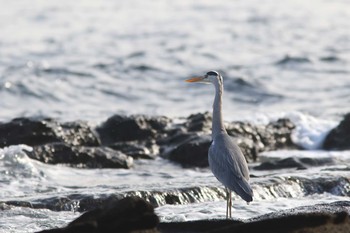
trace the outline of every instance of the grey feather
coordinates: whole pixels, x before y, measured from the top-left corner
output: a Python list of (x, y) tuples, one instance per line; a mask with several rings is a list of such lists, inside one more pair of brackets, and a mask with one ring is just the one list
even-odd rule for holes
[(208, 158), (210, 167), (213, 173), (218, 180), (228, 188), (234, 191), (246, 201), (248, 202), (252, 201), (253, 192), (248, 183), (249, 177), (249, 173), (245, 159), (240, 149), (232, 140), (230, 136), (223, 132), (215, 136), (211, 145), (209, 149)]

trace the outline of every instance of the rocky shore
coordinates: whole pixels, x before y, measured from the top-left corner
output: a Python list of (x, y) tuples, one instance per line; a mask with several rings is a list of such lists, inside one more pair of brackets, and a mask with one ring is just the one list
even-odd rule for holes
[[(23, 144), (33, 147), (25, 153), (31, 158), (49, 164), (61, 164), (66, 166), (82, 168), (100, 168), (131, 169), (135, 160), (143, 159), (152, 160), (159, 156), (185, 167), (208, 167), (207, 152), (211, 142), (211, 115), (207, 113), (199, 113), (183, 119), (174, 120), (163, 116), (153, 117), (140, 115), (132, 116), (114, 115), (95, 127), (84, 121), (62, 122), (49, 118), (18, 118), (8, 122), (0, 123), (0, 148)], [(2, 208), (9, 206), (17, 206), (33, 208), (44, 208), (56, 211), (69, 210), (74, 203), (80, 203), (73, 211), (86, 212), (64, 228), (48, 230), (41, 232), (258, 232), (347, 232), (350, 227), (349, 215), (350, 211), (350, 202), (335, 202), (328, 204), (301, 207), (258, 217), (244, 222), (235, 220), (206, 220), (186, 222), (160, 223), (152, 208), (166, 204), (179, 204), (190, 203), (197, 197), (202, 197), (204, 201), (224, 197), (224, 191), (213, 187), (188, 187), (183, 189), (173, 190), (145, 191), (139, 190), (114, 195), (96, 196), (84, 194), (61, 197), (42, 197), (26, 201), (13, 200), (0, 202)], [(256, 125), (246, 122), (227, 122), (226, 127), (228, 132), (241, 148), (249, 163), (258, 161), (261, 152), (280, 150), (304, 150), (292, 141), (292, 134), (295, 126), (291, 120), (284, 118), (262, 125)], [(340, 175), (331, 179), (299, 177), (291, 177), (280, 181), (284, 183), (295, 183), (303, 187), (303, 192), (309, 194), (325, 192), (336, 192), (343, 196), (349, 196), (350, 179)], [(286, 158), (270, 162), (257, 163), (252, 168), (259, 171), (288, 168), (304, 169), (333, 163), (328, 158)], [(330, 131), (323, 144), (323, 150), (350, 150), (350, 114), (347, 114), (337, 127)], [(266, 192), (272, 192), (269, 187)], [(261, 180), (261, 186), (265, 185)]]
[(180, 233), (185, 232), (189, 233), (208, 232), (218, 233), (229, 232), (235, 232), (254, 233), (258, 232), (269, 233), (295, 233), (299, 232), (308, 233), (324, 233), (328, 232), (347, 233), (350, 228), (350, 202), (336, 202), (331, 204), (325, 205), (308, 206), (262, 216), (252, 220), (245, 222), (234, 220), (207, 220), (183, 222), (159, 223), (159, 220), (153, 209), (152, 205), (140, 198), (136, 197), (129, 197), (118, 201), (114, 201), (105, 206), (85, 213), (64, 228), (40, 231), (43, 233), (68, 233), (89, 232), (93, 233), (116, 232), (143, 232)]
[[(178, 163), (185, 167), (208, 167), (207, 153), (211, 140), (211, 117), (208, 112), (189, 116), (180, 123), (175, 123), (172, 119), (165, 117), (150, 117), (141, 115), (131, 116), (114, 115), (97, 127), (92, 127), (85, 121), (67, 122), (59, 122), (54, 119), (46, 118), (41, 119), (31, 118), (18, 118), (6, 123), (0, 123), (0, 147), (7, 147), (12, 145), (25, 144), (33, 147), (33, 151), (28, 152), (28, 157), (50, 164), (65, 164), (72, 166), (91, 168), (131, 168), (134, 159), (154, 159), (157, 155)], [(280, 119), (265, 125), (255, 125), (245, 122), (235, 122), (227, 123), (226, 127), (228, 132), (244, 151), (247, 161), (256, 161), (259, 152), (270, 150), (285, 149), (295, 149), (300, 148), (292, 142), (291, 135), (294, 125), (289, 119)]]

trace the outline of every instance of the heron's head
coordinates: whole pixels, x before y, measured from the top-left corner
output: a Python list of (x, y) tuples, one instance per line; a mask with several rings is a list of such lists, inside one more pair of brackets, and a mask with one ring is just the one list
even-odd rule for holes
[(212, 84), (218, 83), (222, 83), (222, 78), (220, 74), (216, 71), (210, 71), (205, 74), (206, 75), (195, 77), (185, 80), (187, 82), (193, 82), (208, 83), (214, 83)]

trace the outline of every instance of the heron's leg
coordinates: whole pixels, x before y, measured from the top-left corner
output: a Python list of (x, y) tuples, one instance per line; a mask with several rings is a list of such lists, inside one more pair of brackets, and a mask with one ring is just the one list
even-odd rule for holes
[(229, 192), (229, 218), (232, 218), (231, 212), (232, 208), (232, 194), (230, 189)]
[(226, 219), (228, 219), (229, 209), (229, 195), (228, 197), (229, 193), (229, 189), (225, 187), (226, 195)]

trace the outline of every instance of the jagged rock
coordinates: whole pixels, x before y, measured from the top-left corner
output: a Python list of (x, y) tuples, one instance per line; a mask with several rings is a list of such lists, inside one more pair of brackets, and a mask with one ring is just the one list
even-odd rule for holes
[(193, 114), (188, 117), (186, 123), (185, 121), (185, 126), (189, 132), (194, 131), (206, 132), (210, 132), (212, 124), (212, 117), (210, 113), (208, 112), (204, 112), (206, 113), (201, 113)]
[(95, 233), (128, 232), (149, 232), (147, 233), (157, 232), (156, 227), (160, 221), (154, 211), (153, 206), (142, 199), (137, 197), (128, 197), (119, 201), (110, 201), (109, 203), (102, 207), (85, 213), (64, 228), (40, 231), (43, 233), (52, 233), (56, 232), (65, 233), (65, 232), (74, 233), (88, 232)]
[(259, 152), (264, 151), (282, 149), (298, 149), (299, 147), (292, 142), (291, 135), (292, 131), (296, 126), (288, 119), (279, 119), (275, 122), (271, 122), (265, 126), (255, 126), (249, 123), (243, 122), (234, 122), (230, 124), (226, 127), (228, 134), (234, 137), (237, 137), (242, 140), (248, 145), (257, 147)]
[[(16, 144), (26, 144), (34, 147), (34, 153), (29, 153), (31, 157), (47, 163), (67, 163), (75, 165), (81, 164), (87, 167), (128, 167), (130, 159), (115, 151), (119, 151), (136, 159), (140, 158), (153, 159), (159, 154), (164, 157), (180, 163), (184, 166), (197, 166), (201, 167), (208, 166), (207, 152), (211, 141), (211, 114), (207, 112), (190, 115), (183, 123), (171, 124), (171, 119), (164, 117), (128, 116), (114, 115), (96, 129), (100, 138), (94, 135), (94, 131), (87, 123), (78, 121), (77, 122), (59, 123), (51, 119), (38, 120), (27, 118), (19, 118), (4, 124), (0, 124), (0, 146), (6, 146)], [(256, 160), (259, 152), (271, 150), (290, 148), (296, 148), (291, 139), (291, 133), (295, 125), (287, 119), (281, 119), (264, 126), (257, 126), (244, 122), (234, 122), (226, 124), (227, 131), (238, 144), (242, 150), (248, 162)], [(100, 140), (103, 145), (114, 149), (114, 151), (103, 148), (99, 149), (95, 148), (100, 145)], [(123, 165), (117, 165), (113, 160), (118, 160)]]
[[(211, 141), (211, 132), (209, 127), (211, 126), (211, 118), (208, 112), (203, 114), (190, 115), (186, 122), (169, 132), (166, 137), (158, 141), (161, 147), (161, 156), (180, 163), (184, 166), (192, 166), (203, 167), (208, 166), (208, 151)], [(247, 161), (254, 161), (258, 158), (258, 153), (267, 150), (288, 149), (294, 149), (299, 148), (292, 142), (291, 135), (292, 131), (295, 127), (293, 123), (287, 119), (280, 119), (275, 122), (272, 122), (265, 126), (255, 126), (249, 123), (243, 122), (234, 122), (226, 124), (226, 128), (228, 133), (241, 149)]]
[(33, 151), (26, 152), (29, 157), (49, 164), (68, 164), (71, 166), (75, 166), (91, 168), (130, 168), (133, 163), (133, 159), (121, 152), (105, 147), (93, 147), (75, 146), (71, 146), (65, 143), (52, 143), (44, 145), (38, 146), (33, 147)]
[(290, 121), (291, 120), (285, 118), (281, 118), (276, 121), (272, 122), (271, 122), (267, 125), (266, 125), (265, 129), (258, 128), (258, 134), (260, 135), (261, 141), (265, 148), (264, 147), (265, 152), (267, 150), (290, 149), (301, 149), (300, 147), (293, 143), (291, 136), (292, 132), (295, 127), (294, 123)]
[(323, 144), (323, 149), (330, 150), (349, 150), (350, 148), (350, 113), (349, 113), (345, 115), (343, 120), (341, 121), (339, 125), (330, 131), (326, 137)]
[(96, 129), (100, 137), (102, 144), (107, 145), (122, 141), (126, 141), (147, 140), (156, 138), (157, 134), (163, 131), (170, 122), (171, 120), (165, 117), (148, 117), (140, 115), (134, 116), (130, 116), (114, 115)]
[(162, 155), (162, 156), (167, 158), (172, 161), (178, 162), (185, 167), (190, 167), (194, 166), (197, 167), (208, 167), (208, 151), (211, 141), (211, 136), (207, 135), (199, 135), (195, 133), (188, 133), (183, 135), (182, 136), (183, 140), (179, 143), (176, 144), (172, 150), (169, 150), (169, 152)]
[(87, 123), (82, 121), (63, 123), (59, 123), (52, 119), (46, 119), (16, 118), (11, 121), (11, 122), (0, 124), (0, 147), (3, 147), (13, 145), (24, 144), (32, 146), (56, 142), (64, 142), (70, 145), (79, 146), (77, 145), (92, 146), (99, 146), (99, 141)]
[(150, 140), (145, 142), (141, 141), (135, 141), (119, 142), (109, 145), (110, 148), (120, 151), (127, 155), (132, 157), (135, 159), (154, 159), (157, 155), (159, 152), (159, 147), (154, 140)]

